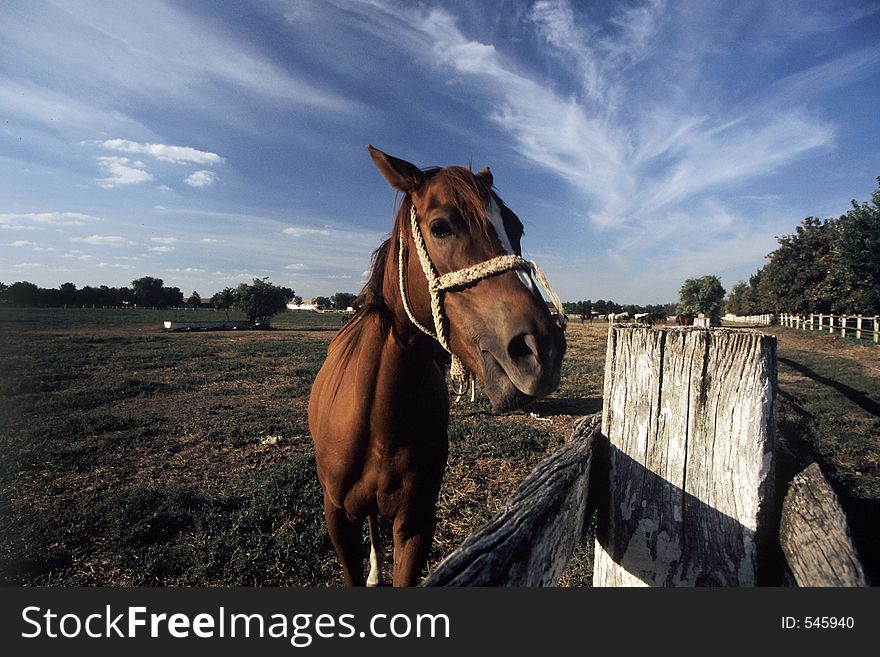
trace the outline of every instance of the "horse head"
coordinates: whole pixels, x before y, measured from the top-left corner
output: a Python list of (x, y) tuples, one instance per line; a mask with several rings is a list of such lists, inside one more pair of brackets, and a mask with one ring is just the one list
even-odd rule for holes
[(374, 163), (391, 186), (404, 194), (389, 246), (396, 257), (388, 257), (382, 294), (424, 332), (431, 334), (481, 382), (495, 410), (513, 410), (556, 389), (559, 383), (561, 362), (566, 349), (562, 308), (558, 307), (558, 323), (551, 315), (533, 276), (544, 279), (536, 265), (521, 258), (522, 223), (493, 190), (493, 176), (487, 167), (476, 173), (457, 165), (424, 170), (369, 146)]

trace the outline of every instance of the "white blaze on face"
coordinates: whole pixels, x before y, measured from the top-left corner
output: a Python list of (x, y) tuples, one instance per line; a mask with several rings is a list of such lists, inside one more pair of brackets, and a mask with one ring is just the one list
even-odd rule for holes
[[(488, 214), (492, 225), (501, 244), (507, 254), (515, 254), (511, 242), (508, 235), (498, 206), (494, 200), (494, 198), (490, 198)], [(534, 295), (539, 296), (538, 291), (528, 272), (519, 269), (515, 272), (527, 289)]]

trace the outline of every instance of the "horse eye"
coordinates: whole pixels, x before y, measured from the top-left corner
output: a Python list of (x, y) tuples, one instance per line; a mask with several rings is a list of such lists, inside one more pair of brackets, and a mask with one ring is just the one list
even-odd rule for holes
[(453, 234), (452, 228), (447, 220), (443, 219), (438, 219), (431, 223), (430, 230), (434, 237), (440, 239), (447, 237)]

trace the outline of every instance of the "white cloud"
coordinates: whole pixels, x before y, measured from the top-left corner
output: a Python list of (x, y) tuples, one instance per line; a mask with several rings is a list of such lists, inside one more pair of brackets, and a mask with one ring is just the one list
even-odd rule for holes
[(184, 181), (188, 185), (197, 188), (203, 188), (209, 186), (214, 183), (217, 177), (214, 172), (206, 170), (199, 170), (188, 176)]
[(176, 248), (168, 246), (156, 246), (154, 247), (150, 247), (149, 251), (153, 253), (165, 254), (174, 252)]
[(134, 161), (124, 157), (110, 156), (103, 156), (96, 158), (108, 177), (97, 180), (97, 184), (104, 188), (113, 188), (119, 186), (138, 184), (153, 180), (153, 175), (146, 171), (144, 163), (139, 161)]
[(85, 254), (81, 252), (77, 251), (73, 251), (73, 252), (62, 254), (61, 257), (71, 259), (81, 260), (84, 261), (97, 260), (97, 256)]
[(215, 153), (199, 150), (191, 147), (150, 143), (142, 143), (121, 139), (110, 139), (99, 143), (103, 148), (131, 154), (148, 155), (160, 161), (178, 164), (215, 164), (223, 162), (224, 158)]
[(114, 263), (100, 262), (95, 265), (95, 267), (103, 269), (110, 268), (114, 269), (131, 270), (135, 268), (131, 266), (124, 264)]
[(288, 270), (304, 270), (308, 268), (306, 264), (302, 263), (293, 263), (285, 266), (284, 268)]
[(71, 237), (69, 241), (76, 243), (83, 243), (95, 246), (110, 246), (115, 247), (130, 246), (136, 243), (121, 236), (105, 236), (96, 234), (86, 237)]
[(172, 244), (178, 241), (176, 237), (154, 237), (150, 238), (151, 242), (162, 244)]
[(201, 243), (210, 244), (217, 244), (222, 243), (225, 241), (213, 238), (203, 238), (199, 240)]
[(20, 228), (30, 224), (61, 226), (79, 226), (91, 221), (100, 221), (97, 217), (81, 213), (73, 212), (43, 212), (39, 213), (0, 213), (0, 226), (13, 228), (14, 227)]
[(291, 226), (282, 230), (283, 234), (295, 237), (300, 237), (308, 235), (315, 235), (326, 236), (330, 235), (330, 230), (326, 229), (319, 229), (303, 227), (295, 227)]
[(9, 242), (9, 246), (18, 247), (36, 247), (37, 243), (25, 240), (17, 240), (10, 243)]

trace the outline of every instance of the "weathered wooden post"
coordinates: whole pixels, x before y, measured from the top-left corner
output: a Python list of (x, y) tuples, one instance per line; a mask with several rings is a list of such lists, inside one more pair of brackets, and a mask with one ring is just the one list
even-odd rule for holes
[(675, 328), (659, 330), (615, 324), (608, 331), (602, 433), (608, 439), (609, 500), (600, 507), (594, 571), (594, 586), (685, 586), (698, 585), (751, 586), (757, 584), (759, 564), (775, 538), (771, 514), (774, 467), (774, 439), (776, 379), (775, 337), (749, 329), (719, 329)]
[(858, 314), (856, 321), (856, 339), (862, 339), (862, 316)]
[(873, 334), (873, 338), (875, 343), (880, 343), (880, 317), (875, 316), (873, 322), (874, 330)]

